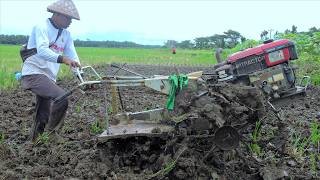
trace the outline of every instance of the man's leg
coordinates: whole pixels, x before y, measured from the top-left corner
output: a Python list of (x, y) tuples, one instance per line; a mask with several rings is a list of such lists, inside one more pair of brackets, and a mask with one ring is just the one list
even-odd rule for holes
[(47, 129), (50, 131), (58, 130), (58, 129), (62, 127), (64, 122), (63, 120), (65, 116), (68, 106), (68, 102), (67, 98), (57, 103), (51, 103), (51, 110), (48, 123), (47, 125)]
[[(48, 130), (55, 130), (62, 120), (66, 112), (68, 106), (68, 102), (67, 98), (56, 104), (52, 103), (52, 99), (56, 98), (64, 94), (65, 92), (64, 90), (54, 83), (54, 82), (44, 75), (37, 75), (22, 76), (22, 88), (30, 90), (37, 95), (37, 104), (38, 102), (38, 96), (41, 100), (39, 103), (39, 107), (37, 107), (36, 118), (37, 123), (37, 117), (40, 118), (39, 122), (43, 122), (48, 123)], [(45, 105), (43, 108), (41, 104)]]
[(45, 126), (48, 120), (50, 111), (50, 99), (43, 98), (40, 96), (36, 95), (36, 114), (35, 114), (33, 126), (31, 134), (31, 139), (34, 140), (38, 137), (38, 135), (44, 132)]

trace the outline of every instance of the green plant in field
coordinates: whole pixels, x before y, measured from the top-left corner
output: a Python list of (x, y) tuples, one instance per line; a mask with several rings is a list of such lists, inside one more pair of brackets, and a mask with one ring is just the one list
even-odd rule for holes
[(310, 127), (311, 135), (311, 142), (314, 147), (315, 148), (316, 148), (318, 153), (319, 153), (320, 143), (320, 124), (315, 121), (311, 123), (311, 129)]
[(312, 83), (315, 85), (320, 85), (320, 75), (318, 74), (316, 75), (314, 75), (311, 79)]
[(160, 175), (163, 176), (164, 176), (169, 173), (173, 168), (174, 170), (174, 168), (176, 164), (176, 160), (173, 160), (171, 161), (167, 164), (166, 164), (165, 168), (161, 171)]
[(317, 158), (315, 154), (316, 153), (311, 153), (309, 157), (310, 157), (310, 163), (311, 173), (315, 176), (317, 177), (318, 176), (317, 167), (317, 162), (316, 158)]
[(48, 132), (44, 132), (38, 136), (36, 142), (36, 144), (43, 143), (44, 144), (48, 144), (49, 140), (49, 133)]
[(292, 154), (295, 158), (299, 158), (299, 159), (303, 158), (305, 152), (309, 144), (310, 138), (306, 137), (302, 137), (301, 133), (298, 133), (292, 132), (290, 136), (290, 139), (292, 146), (291, 145), (292, 150)]
[(108, 114), (112, 114), (113, 112), (112, 106), (108, 106), (107, 108), (107, 112)]
[(299, 55), (299, 60), (295, 63), (299, 65), (299, 67), (298, 76), (303, 77), (301, 76), (307, 75), (311, 77), (311, 80), (314, 85), (319, 85), (320, 83), (320, 77), (319, 72), (320, 72), (319, 68), (320, 64), (320, 32), (314, 32), (312, 35), (304, 34), (303, 33), (299, 34), (279, 34), (279, 38), (283, 38), (292, 40), (295, 44)]
[(252, 153), (253, 153), (259, 156), (261, 155), (261, 147), (256, 143), (251, 143), (249, 146), (249, 148), (251, 152)]
[(260, 120), (256, 122), (255, 128), (251, 135), (252, 137), (252, 141), (254, 142), (249, 144), (249, 148), (252, 153), (254, 153), (259, 156), (262, 155), (262, 150), (260, 146), (259, 146), (257, 142), (258, 142), (261, 131), (261, 124), (262, 126), (261, 120)]
[(3, 144), (5, 139), (5, 136), (3, 132), (0, 132), (0, 144)]
[[(312, 173), (317, 177), (318, 177), (317, 165), (317, 161), (316, 159), (320, 160), (320, 153), (319, 155), (320, 147), (320, 123), (319, 123), (315, 121), (313, 123), (312, 121), (310, 128), (311, 133), (310, 140), (311, 138), (311, 143), (315, 149), (317, 151), (312, 153), (311, 152), (310, 159), (310, 164)], [(317, 157), (316, 155), (317, 153)]]
[(97, 134), (103, 132), (103, 128), (104, 129), (102, 124), (98, 121), (95, 121), (94, 123), (90, 125), (90, 132), (94, 134)]
[[(320, 85), (320, 58), (319, 59), (318, 61), (313, 59), (312, 57), (309, 57), (305, 60), (301, 59), (301, 60), (296, 62), (296, 63), (299, 67), (299, 70), (297, 71), (297, 75), (300, 77), (307, 75), (311, 77), (311, 80), (312, 84), (316, 85)], [(320, 55), (318, 56), (320, 57)], [(311, 59), (313, 60), (310, 60)]]
[(80, 103), (77, 103), (75, 109), (76, 113), (79, 113), (77, 114), (81, 113), (81, 107)]
[(165, 167), (154, 174), (151, 175), (150, 178), (160, 177), (164, 177), (166, 175), (171, 171), (173, 170), (177, 162), (180, 157), (187, 149), (186, 147), (182, 147), (182, 148), (178, 150), (176, 158), (171, 160), (169, 163), (165, 164)]

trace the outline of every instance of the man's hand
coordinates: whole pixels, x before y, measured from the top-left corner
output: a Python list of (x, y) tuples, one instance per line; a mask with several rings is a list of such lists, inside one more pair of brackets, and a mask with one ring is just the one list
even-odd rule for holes
[(70, 66), (71, 67), (76, 68), (77, 67), (81, 67), (79, 63), (70, 59), (67, 57), (63, 56), (62, 63), (63, 63)]

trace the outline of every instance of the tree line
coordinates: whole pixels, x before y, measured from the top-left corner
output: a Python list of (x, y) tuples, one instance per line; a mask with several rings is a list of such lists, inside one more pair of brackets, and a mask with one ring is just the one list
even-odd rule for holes
[(187, 48), (202, 49), (223, 48), (232, 48), (234, 47), (241, 42), (243, 42), (247, 39), (238, 32), (234, 30), (229, 30), (221, 34), (215, 34), (211, 36), (195, 38), (193, 43), (191, 40), (186, 40), (179, 42), (178, 42), (174, 40), (168, 40), (165, 44), (164, 46), (169, 47)]
[[(211, 36), (194, 38), (194, 41), (189, 40), (185, 40), (180, 42), (173, 40), (169, 40), (163, 45), (169, 48), (173, 47), (190, 49), (188, 48), (201, 49), (212, 49), (217, 48), (230, 49), (234, 48), (239, 44), (244, 43), (247, 39), (242, 35), (238, 32), (234, 30), (229, 30), (221, 34), (215, 34)], [(286, 34), (305, 34), (311, 36), (315, 32), (320, 32), (320, 28), (313, 27), (308, 30), (310, 31), (304, 32), (298, 32), (297, 28), (298, 27), (294, 25), (290, 28), (292, 29), (287, 29), (283, 32), (275, 31), (274, 34), (272, 29), (267, 30), (263, 30), (260, 35), (261, 41), (264, 41), (268, 39), (278, 39), (276, 38), (281, 36), (279, 35)]]
[(99, 41), (85, 40), (87, 41), (79, 40), (78, 39), (74, 41), (75, 46), (78, 47), (98, 47), (115, 48), (159, 48), (162, 46), (158, 45), (143, 45), (132, 42), (126, 41), (122, 42), (114, 41)]
[(265, 40), (269, 39), (273, 37), (277, 37), (282, 34), (304, 34), (310, 36), (311, 36), (316, 32), (320, 32), (320, 28), (316, 28), (316, 27), (309, 28), (309, 30), (305, 32), (301, 31), (303, 32), (298, 32), (298, 27), (294, 25), (292, 25), (291, 29), (287, 29), (282, 33), (281, 33), (277, 31), (276, 30), (274, 34), (272, 34), (273, 29), (265, 30), (261, 32), (260, 36), (261, 40)]
[[(163, 46), (157, 45), (143, 45), (132, 42), (126, 41), (122, 42), (114, 41), (105, 41), (79, 40), (78, 39), (74, 41), (75, 46), (78, 47), (96, 47), (115, 48), (159, 48)], [(0, 37), (0, 44), (21, 45), (27, 43), (29, 36), (23, 35), (7, 35), (1, 34)]]
[[(231, 49), (235, 47), (239, 44), (244, 43), (247, 39), (242, 35), (238, 32), (230, 29), (222, 34), (215, 34), (211, 36), (201, 37), (196, 38), (193, 40), (185, 40), (180, 42), (173, 40), (167, 40), (163, 46), (157, 45), (143, 45), (132, 42), (126, 41), (122, 42), (114, 41), (102, 41), (82, 40), (78, 40), (78, 39), (74, 41), (76, 47), (94, 47), (117, 48), (159, 48), (163, 47), (170, 48), (174, 47), (178, 48), (191, 49), (212, 49), (216, 48)], [(298, 32), (297, 26), (293, 25), (291, 29), (287, 29), (282, 33), (275, 30), (274, 34), (272, 29), (262, 31), (260, 35), (261, 40), (263, 41), (268, 39), (280, 37), (283, 34), (305, 34), (311, 36), (315, 32), (320, 32), (320, 28), (312, 27), (306, 32)], [(9, 44), (20, 45), (26, 43), (28, 39), (28, 36), (22, 35), (0, 35), (0, 44)]]
[(0, 44), (8, 44), (17, 45), (21, 45), (26, 43), (28, 39), (28, 36), (22, 35), (5, 35), (1, 34), (0, 37)]

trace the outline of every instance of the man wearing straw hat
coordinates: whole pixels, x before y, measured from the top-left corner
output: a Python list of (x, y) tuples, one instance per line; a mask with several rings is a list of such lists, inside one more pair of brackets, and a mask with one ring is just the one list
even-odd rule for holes
[(27, 90), (31, 90), (36, 96), (36, 113), (34, 119), (34, 123), (31, 134), (31, 140), (36, 141), (38, 136), (46, 130), (48, 130), (48, 134), (56, 135), (51, 137), (57, 137), (56, 130), (60, 128), (63, 123), (64, 116), (68, 107), (68, 100), (66, 99), (57, 104), (52, 103), (52, 100), (64, 94), (66, 92), (61, 88), (55, 84), (57, 75), (61, 64), (69, 65), (74, 72), (76, 67), (80, 67), (79, 59), (74, 46), (73, 40), (70, 35), (70, 32), (66, 30), (71, 23), (72, 19), (80, 20), (78, 12), (72, 0), (59, 0), (47, 7), (47, 10), (53, 14), (51, 18), (46, 19), (42, 24), (36, 25), (33, 29), (28, 41), (27, 49), (33, 49), (34, 53), (30, 56), (26, 58), (23, 64), (21, 81), (22, 87)]

